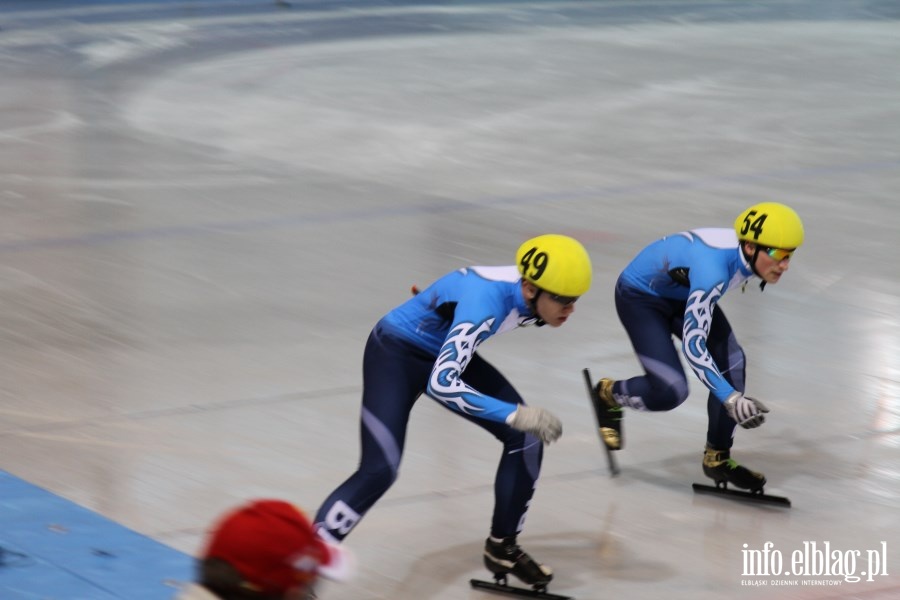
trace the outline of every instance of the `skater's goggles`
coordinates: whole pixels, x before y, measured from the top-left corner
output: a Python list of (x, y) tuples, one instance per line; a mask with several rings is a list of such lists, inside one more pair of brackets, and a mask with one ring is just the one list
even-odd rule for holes
[(785, 249), (762, 246), (759, 246), (760, 251), (765, 253), (775, 261), (779, 262), (790, 259), (796, 249)]
[(547, 296), (555, 302), (565, 307), (572, 305), (579, 299), (579, 296), (566, 296), (558, 295), (546, 292)]

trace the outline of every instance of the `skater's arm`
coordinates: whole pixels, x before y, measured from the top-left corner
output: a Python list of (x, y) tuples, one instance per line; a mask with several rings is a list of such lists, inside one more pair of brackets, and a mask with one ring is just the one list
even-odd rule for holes
[(442, 346), (429, 378), (426, 393), (453, 410), (468, 415), (499, 422), (507, 422), (516, 409), (516, 405), (482, 393), (468, 385), (463, 379), (464, 371), (481, 343), (496, 332), (505, 315), (498, 315), (499, 311), (490, 307), (472, 307), (461, 301), (457, 306), (454, 321)]
[(692, 276), (692, 287), (686, 303), (683, 328), (682, 350), (691, 368), (699, 379), (723, 404), (735, 390), (722, 374), (709, 352), (707, 346), (715, 305), (724, 292), (726, 283), (720, 280), (708, 285), (695, 281)]

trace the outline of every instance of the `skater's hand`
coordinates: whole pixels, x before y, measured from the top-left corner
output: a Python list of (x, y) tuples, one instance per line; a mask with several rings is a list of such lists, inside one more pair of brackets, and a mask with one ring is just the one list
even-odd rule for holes
[(556, 441), (562, 435), (562, 425), (559, 419), (547, 410), (523, 405), (519, 405), (516, 411), (507, 418), (507, 423), (512, 427), (517, 430), (533, 434), (546, 444)]
[(739, 392), (735, 391), (728, 398), (724, 404), (729, 416), (741, 426), (748, 429), (758, 427), (765, 421), (765, 417), (763, 413), (768, 413), (769, 409), (760, 401), (749, 397), (744, 396)]

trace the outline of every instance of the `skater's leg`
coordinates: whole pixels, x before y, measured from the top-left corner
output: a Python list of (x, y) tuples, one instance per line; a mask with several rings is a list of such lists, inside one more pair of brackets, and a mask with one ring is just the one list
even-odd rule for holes
[(398, 340), (382, 334), (377, 326), (367, 341), (363, 362), (363, 393), (360, 428), (361, 434), (361, 456), (358, 469), (327, 498), (316, 514), (316, 527), (322, 536), (337, 541), (342, 541), (362, 517), (389, 488), (396, 479), (403, 451), (409, 415), (415, 401), (424, 388), (434, 359), (414, 351)]
[[(493, 434), (503, 445), (501, 459), (495, 476), (495, 505), (491, 525), (491, 535), (485, 542), (484, 565), (496, 576), (505, 576), (509, 572), (525, 583), (534, 586), (544, 586), (552, 580), (552, 570), (536, 561), (519, 547), (516, 536), (523, 529), (525, 515), (533, 495), (540, 470), (544, 446), (535, 436), (518, 431), (505, 424), (470, 418), (475, 423)], [(493, 366), (476, 354), (464, 373), (468, 384), (482, 392), (514, 404), (524, 404), (523, 400), (506, 378)]]
[[(707, 342), (707, 348), (713, 360), (729, 383), (742, 394), (745, 390), (746, 358), (722, 309), (716, 305)], [(707, 443), (709, 447), (724, 450), (732, 447), (736, 423), (728, 414), (722, 402), (710, 392), (708, 399), (708, 424)]]
[[(495, 504), (490, 535), (497, 537), (514, 536), (521, 531), (526, 513), (540, 472), (544, 446), (535, 436), (518, 431), (505, 424), (472, 418), (470, 420), (488, 431), (504, 445), (495, 478)], [(524, 404), (523, 399), (503, 375), (494, 367), (476, 353), (467, 368), (464, 376), (468, 384), (486, 394), (513, 404)]]
[[(619, 450), (624, 446), (623, 421), (625, 406), (644, 411), (662, 411), (674, 409), (687, 398), (688, 390), (687, 380), (681, 365), (679, 356), (672, 342), (673, 328), (673, 319), (677, 319), (684, 309), (683, 303), (655, 297), (640, 293), (625, 286), (620, 279), (615, 288), (615, 301), (618, 315), (631, 341), (633, 349), (644, 370), (644, 375), (616, 381), (610, 378), (601, 378), (592, 391), (591, 398), (601, 438), (608, 452)], [(616, 471), (613, 459), (610, 455), (610, 464), (614, 475)]]
[[(731, 458), (730, 452), (736, 427), (736, 423), (728, 414), (722, 403), (714, 394), (710, 393), (708, 399), (708, 415), (709, 419), (706, 448), (704, 452), (703, 469), (706, 475), (718, 482), (727, 482), (740, 488), (760, 491), (766, 482), (765, 476), (761, 473), (753, 471), (741, 465)], [(728, 382), (738, 391), (743, 393), (745, 389), (746, 358), (722, 309), (717, 306), (714, 310), (707, 346), (710, 355)]]
[(638, 293), (619, 282), (616, 287), (615, 300), (618, 315), (630, 339), (637, 357), (645, 371), (645, 375), (617, 381), (612, 385), (612, 394), (619, 404), (640, 410), (665, 411), (675, 408), (686, 400), (689, 390), (686, 376), (682, 367), (679, 354), (673, 342), (673, 334), (680, 335), (679, 323), (684, 311), (684, 303)]

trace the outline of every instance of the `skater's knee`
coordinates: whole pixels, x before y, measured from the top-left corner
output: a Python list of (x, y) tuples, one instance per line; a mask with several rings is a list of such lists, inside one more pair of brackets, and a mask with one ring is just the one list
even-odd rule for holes
[(521, 446), (528, 437), (537, 439), (533, 436), (504, 423), (503, 424), (490, 422), (486, 424), (480, 423), (484, 428), (492, 434), (494, 438), (501, 442), (506, 447)]
[(543, 454), (543, 444), (540, 439), (529, 433), (514, 430), (510, 427), (510, 432), (506, 434), (497, 434), (496, 436), (503, 444), (503, 461), (508, 462), (521, 463), (525, 465), (529, 473), (536, 479), (540, 470)]
[(398, 469), (399, 465), (394, 465), (384, 462), (385, 463), (372, 464), (360, 467), (359, 474), (365, 481), (367, 487), (384, 491), (391, 487), (398, 477)]
[(653, 411), (668, 411), (676, 408), (686, 401), (689, 393), (688, 384), (686, 379), (679, 379), (681, 380), (667, 382), (654, 388), (653, 392), (649, 397), (645, 399), (645, 404), (648, 410)]

